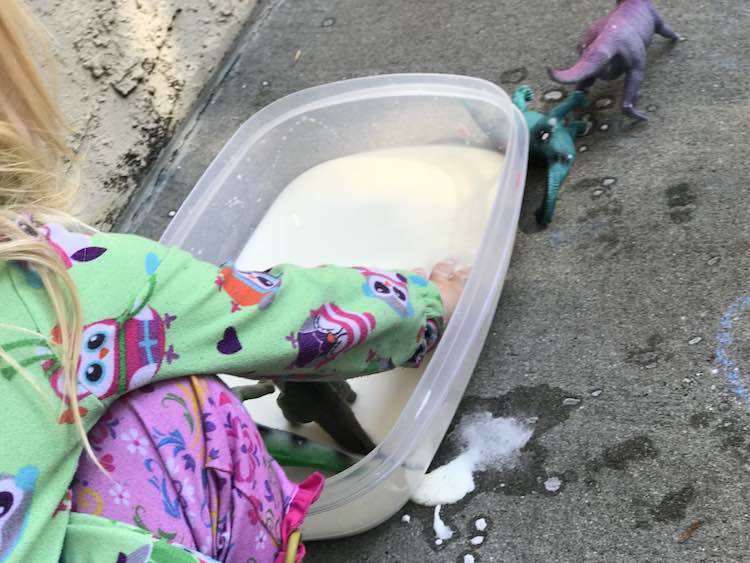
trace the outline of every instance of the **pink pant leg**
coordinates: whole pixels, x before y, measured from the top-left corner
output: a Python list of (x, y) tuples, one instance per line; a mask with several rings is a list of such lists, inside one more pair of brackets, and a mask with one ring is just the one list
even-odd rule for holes
[(289, 535), (299, 527), (309, 507), (319, 496), (323, 479), (316, 473), (300, 485), (293, 484), (267, 452), (254, 423), (241, 403), (218, 378), (194, 376), (161, 382), (135, 391), (118, 400), (90, 432), (89, 437), (100, 461), (111, 474), (110, 480), (84, 455), (81, 459), (73, 488), (73, 511), (97, 514), (147, 529), (154, 534), (201, 552), (220, 561), (244, 563), (253, 558), (259, 563), (282, 560)]

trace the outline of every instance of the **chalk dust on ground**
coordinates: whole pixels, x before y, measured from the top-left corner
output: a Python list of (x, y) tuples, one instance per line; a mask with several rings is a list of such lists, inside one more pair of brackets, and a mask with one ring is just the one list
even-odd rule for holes
[(60, 61), (60, 97), (63, 108), (77, 130), (72, 143), (85, 157), (82, 167), (82, 216), (104, 230), (112, 227), (154, 159), (191, 106), (233, 42), (254, 6), (253, 0), (28, 0), (28, 4), (52, 35), (54, 50)]

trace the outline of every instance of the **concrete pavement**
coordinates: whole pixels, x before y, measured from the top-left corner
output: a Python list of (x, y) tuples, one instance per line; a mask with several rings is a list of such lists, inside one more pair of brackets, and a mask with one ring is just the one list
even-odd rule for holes
[[(531, 171), (513, 260), (492, 330), (459, 414), (477, 411), (538, 417), (536, 431), (515, 470), (481, 473), (478, 491), (443, 511), (443, 517), (458, 533), (441, 547), (434, 546), (431, 509), (409, 505), (401, 512), (412, 517), (407, 525), (398, 517), (359, 537), (309, 544), (309, 561), (463, 561), (466, 553), (478, 561), (533, 562), (748, 561), (750, 544), (750, 443), (747, 395), (741, 391), (750, 365), (750, 316), (743, 314), (750, 264), (747, 214), (748, 70), (746, 24), (750, 11), (744, 2), (717, 0), (710, 3), (664, 0), (656, 2), (666, 20), (688, 40), (672, 47), (656, 38), (640, 103), (652, 115), (649, 123), (634, 123), (617, 112), (622, 83), (598, 84), (591, 91), (592, 105), (593, 131), (578, 144), (585, 146), (563, 191), (553, 225), (541, 231), (532, 220), (545, 181), (542, 172)], [(382, 72), (435, 71), (476, 75), (499, 83), (510, 91), (523, 81), (541, 93), (559, 88), (548, 79), (544, 68), (572, 64), (580, 36), (588, 24), (613, 6), (609, 0), (521, 2), (431, 0), (360, 2), (342, 0), (270, 1), (260, 4), (231, 64), (205, 96), (200, 112), (178, 135), (120, 225), (157, 238), (176, 208), (232, 132), (255, 111), (283, 95), (314, 84)], [(470, 545), (475, 520), (482, 516), (490, 523), (481, 546)], [(552, 494), (543, 485), (548, 476), (559, 476), (563, 486)], [(455, 449), (446, 443), (435, 462), (449, 461)]]

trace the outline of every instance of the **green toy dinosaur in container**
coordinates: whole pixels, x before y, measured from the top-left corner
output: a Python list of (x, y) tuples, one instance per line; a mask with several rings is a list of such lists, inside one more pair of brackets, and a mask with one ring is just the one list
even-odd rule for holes
[(574, 121), (566, 125), (564, 118), (571, 110), (587, 105), (586, 95), (581, 91), (575, 91), (562, 102), (547, 113), (542, 113), (528, 110), (527, 103), (533, 100), (533, 90), (525, 85), (518, 88), (512, 97), (512, 101), (523, 113), (530, 131), (530, 142), (529, 151), (531, 156), (545, 160), (548, 167), (548, 181), (547, 190), (542, 206), (536, 213), (537, 221), (543, 225), (549, 224), (552, 219), (561, 185), (568, 175), (575, 159), (576, 153), (575, 138), (586, 132), (587, 124), (583, 121)]

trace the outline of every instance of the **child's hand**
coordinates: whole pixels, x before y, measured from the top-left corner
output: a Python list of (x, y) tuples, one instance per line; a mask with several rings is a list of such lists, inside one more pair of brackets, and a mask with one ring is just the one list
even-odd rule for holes
[[(468, 267), (457, 267), (454, 261), (444, 261), (436, 264), (429, 277), (430, 281), (434, 283), (439, 290), (444, 307), (444, 319), (447, 323), (454, 311), (468, 278), (470, 271)], [(424, 275), (423, 269), (420, 273)]]

